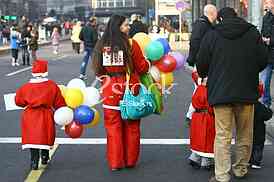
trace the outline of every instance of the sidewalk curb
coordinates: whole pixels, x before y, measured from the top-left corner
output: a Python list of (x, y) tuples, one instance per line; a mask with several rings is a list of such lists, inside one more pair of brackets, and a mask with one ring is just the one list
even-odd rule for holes
[[(11, 49), (9, 48), (5, 49), (0, 50), (0, 55), (8, 54), (9, 53)], [(39, 46), (39, 47), (43, 47), (51, 44), (51, 41), (47, 41), (49, 42), (40, 43)], [(70, 40), (70, 38), (63, 38), (65, 39), (61, 39), (60, 42), (62, 42)]]

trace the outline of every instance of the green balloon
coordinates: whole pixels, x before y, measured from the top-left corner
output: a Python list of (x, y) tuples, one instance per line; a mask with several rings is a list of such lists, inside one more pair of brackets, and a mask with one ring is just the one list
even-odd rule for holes
[(155, 114), (161, 114), (163, 111), (163, 101), (161, 93), (156, 84), (157, 83), (154, 83), (152, 76), (148, 73), (146, 74), (141, 75), (140, 79), (142, 84), (145, 85), (146, 88), (153, 94), (153, 98), (156, 106), (156, 109)]
[(154, 61), (156, 61), (160, 59), (164, 54), (164, 48), (162, 44), (158, 41), (152, 41), (145, 49), (146, 56), (149, 60)]

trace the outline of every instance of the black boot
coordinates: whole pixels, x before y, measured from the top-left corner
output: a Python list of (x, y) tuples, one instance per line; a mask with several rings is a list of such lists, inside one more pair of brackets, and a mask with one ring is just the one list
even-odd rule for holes
[(49, 150), (42, 149), (41, 152), (41, 157), (42, 163), (43, 165), (47, 165), (49, 160)]
[(31, 170), (38, 170), (39, 162), (39, 149), (30, 149), (31, 157)]

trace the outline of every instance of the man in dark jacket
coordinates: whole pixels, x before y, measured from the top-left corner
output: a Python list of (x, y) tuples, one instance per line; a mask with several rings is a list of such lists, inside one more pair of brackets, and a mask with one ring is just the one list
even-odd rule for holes
[(192, 33), (191, 36), (190, 41), (190, 45), (189, 56), (187, 61), (190, 66), (194, 66), (196, 62), (196, 57), (200, 47), (200, 44), (204, 36), (207, 32), (213, 28), (213, 24), (216, 20), (217, 16), (217, 10), (215, 6), (210, 4), (204, 7), (204, 15), (199, 18), (193, 25)]
[(137, 15), (135, 20), (133, 20), (133, 22), (130, 26), (130, 30), (129, 35), (131, 38), (136, 34), (141, 32), (146, 33), (148, 33), (148, 27), (142, 22), (141, 17), (140, 15)]
[(88, 24), (81, 30), (79, 38), (84, 42), (84, 51), (85, 51), (83, 60), (81, 65), (80, 72), (80, 78), (82, 79), (86, 79), (86, 68), (88, 64), (88, 62), (91, 56), (93, 50), (98, 39), (98, 35), (96, 27), (97, 23), (97, 19), (95, 17), (91, 17)]
[(257, 101), (259, 97), (258, 91), (259, 79), (259, 72), (263, 70), (267, 64), (267, 49), (262, 40), (261, 36), (256, 27), (248, 23), (243, 19), (238, 17), (233, 8), (223, 8), (218, 15), (219, 23), (214, 30), (208, 32), (205, 36), (201, 44), (200, 50), (197, 56), (197, 70), (200, 76), (203, 78), (208, 76), (208, 103), (214, 107), (216, 134), (214, 147), (215, 167), (215, 177), (209, 180), (213, 182), (219, 181), (226, 182), (230, 181), (230, 177), (229, 172), (231, 168), (231, 159), (230, 150), (232, 138), (233, 124), (233, 120), (235, 117), (236, 132), (236, 161), (233, 167), (233, 172), (235, 177), (242, 178), (246, 176), (248, 172), (248, 164), (251, 154), (252, 148), (254, 109), (254, 105)]

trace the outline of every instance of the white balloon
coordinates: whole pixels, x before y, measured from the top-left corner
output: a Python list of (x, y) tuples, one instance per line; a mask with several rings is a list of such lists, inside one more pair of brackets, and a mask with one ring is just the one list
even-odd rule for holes
[(152, 66), (150, 69), (150, 71), (149, 71), (155, 82), (160, 82), (161, 79), (161, 75), (159, 70), (156, 66)]
[(71, 108), (67, 107), (62, 107), (58, 109), (57, 109), (54, 114), (54, 120), (56, 124), (63, 126), (67, 125), (73, 121), (73, 110)]
[(81, 90), (82, 91), (84, 91), (86, 87), (86, 85), (84, 81), (78, 78), (74, 78), (76, 79), (73, 79), (70, 81), (69, 82), (67, 85), (67, 88), (77, 88)]
[(100, 94), (99, 90), (93, 87), (87, 87), (84, 92), (84, 101), (83, 105), (85, 105), (90, 106), (90, 107), (95, 105), (99, 103), (100, 101)]

